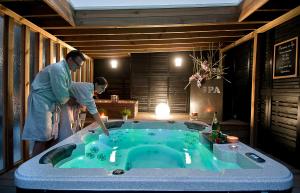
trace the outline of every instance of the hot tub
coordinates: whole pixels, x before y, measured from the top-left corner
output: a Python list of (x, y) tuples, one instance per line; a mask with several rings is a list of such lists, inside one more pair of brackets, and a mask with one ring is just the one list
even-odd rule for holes
[(201, 122), (147, 121), (142, 122), (134, 121), (116, 121), (107, 123), (110, 130), (110, 137), (107, 137), (93, 124), (84, 129), (37, 156), (22, 164), (15, 172), (15, 181), (18, 192), (35, 190), (35, 192), (56, 191), (175, 191), (219, 191), (223, 192), (250, 191), (290, 191), (293, 184), (293, 176), (287, 168), (257, 151), (242, 143), (232, 144), (210, 144), (202, 134), (209, 130), (209, 126)]

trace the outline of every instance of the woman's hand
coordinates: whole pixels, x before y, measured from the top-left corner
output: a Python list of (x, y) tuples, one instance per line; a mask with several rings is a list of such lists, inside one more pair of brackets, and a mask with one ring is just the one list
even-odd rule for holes
[(105, 135), (109, 136), (109, 132), (106, 126), (101, 119), (101, 118), (98, 112), (94, 114), (93, 113), (93, 117), (102, 129)]
[(109, 131), (106, 127), (101, 129), (103, 130), (103, 131), (106, 136), (109, 136)]

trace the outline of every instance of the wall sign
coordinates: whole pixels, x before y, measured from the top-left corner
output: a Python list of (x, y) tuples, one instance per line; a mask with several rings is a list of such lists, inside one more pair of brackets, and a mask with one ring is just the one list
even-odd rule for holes
[(285, 41), (274, 45), (274, 55), (273, 62), (274, 60), (273, 71), (273, 79), (287, 78), (291, 77), (295, 77), (297, 76), (297, 72), (298, 66), (297, 68), (298, 58), (298, 37), (296, 37)]

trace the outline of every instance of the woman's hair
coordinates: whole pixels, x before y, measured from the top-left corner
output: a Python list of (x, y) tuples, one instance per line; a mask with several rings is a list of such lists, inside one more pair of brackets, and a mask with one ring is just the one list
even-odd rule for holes
[(107, 86), (108, 84), (107, 80), (103, 77), (96, 77), (94, 83), (95, 83), (99, 85), (103, 85)]
[(86, 59), (81, 51), (77, 50), (74, 50), (70, 51), (68, 54), (67, 52), (66, 59), (67, 60), (70, 58), (75, 59), (76, 57), (80, 57), (82, 60), (83, 61), (87, 60)]

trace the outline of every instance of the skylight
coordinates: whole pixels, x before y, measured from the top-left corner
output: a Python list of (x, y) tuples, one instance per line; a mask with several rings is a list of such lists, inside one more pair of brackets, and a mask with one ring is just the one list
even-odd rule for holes
[(184, 8), (201, 7), (205, 7), (228, 6), (237, 6), (242, 0), (69, 0), (71, 4), (75, 10), (102, 10), (125, 9), (142, 9), (165, 8)]

